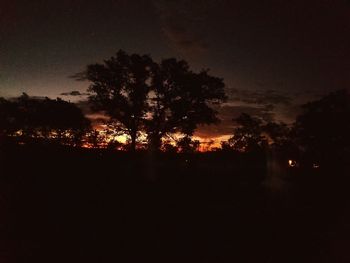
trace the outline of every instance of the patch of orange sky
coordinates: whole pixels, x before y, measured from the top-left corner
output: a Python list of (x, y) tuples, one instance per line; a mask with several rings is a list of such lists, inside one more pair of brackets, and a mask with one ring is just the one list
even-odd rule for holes
[[(199, 136), (195, 134), (193, 137), (193, 140), (198, 140), (200, 143), (199, 151), (204, 152), (212, 150), (216, 148), (221, 147), (221, 142), (226, 141), (232, 136), (230, 135), (222, 135), (214, 137), (205, 137)], [(108, 121), (109, 118), (106, 115), (98, 113), (93, 113), (86, 116), (92, 121), (93, 128), (99, 132), (103, 132), (108, 127), (102, 122), (104, 121)], [(125, 134), (119, 136), (113, 137), (115, 139), (119, 142), (125, 144), (128, 140), (128, 136)], [(174, 139), (172, 143), (173, 144), (175, 145), (175, 140), (176, 140), (182, 137), (181, 136), (176, 134), (172, 136)], [(146, 136), (145, 135), (141, 135), (141, 140), (145, 140)], [(107, 139), (107, 143), (109, 141), (108, 137)], [(112, 140), (112, 135), (110, 139), (111, 140)]]
[[(231, 135), (224, 135), (216, 137), (202, 137), (194, 135), (192, 140), (197, 140), (200, 142), (199, 151), (202, 152), (210, 151), (221, 146), (221, 142), (226, 141), (230, 138)], [(124, 134), (119, 136), (113, 137), (113, 139), (115, 139), (119, 142), (124, 144), (127, 143), (128, 139), (128, 135)], [(97, 130), (97, 131), (102, 132), (106, 129), (106, 126), (100, 124), (93, 127)], [(176, 140), (182, 137), (179, 135), (175, 135), (173, 136), (174, 140), (172, 142), (175, 146), (175, 140)], [(142, 139), (146, 139), (146, 135), (141, 135)], [(109, 141), (108, 137), (107, 139), (107, 143)], [(111, 140), (112, 140), (112, 135), (110, 139)]]

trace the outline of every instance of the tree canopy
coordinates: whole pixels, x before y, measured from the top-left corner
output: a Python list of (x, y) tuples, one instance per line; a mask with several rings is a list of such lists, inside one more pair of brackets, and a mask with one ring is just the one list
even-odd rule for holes
[(191, 71), (187, 62), (182, 60), (170, 59), (164, 59), (156, 68), (152, 83), (152, 89), (153, 95), (150, 102), (150, 111), (151, 117), (147, 122), (147, 132), (150, 145), (155, 148), (159, 148), (162, 138), (168, 133), (176, 133), (183, 134), (187, 137), (191, 137), (199, 124), (210, 124), (218, 122), (217, 113), (212, 107), (213, 104), (219, 104), (227, 99), (224, 90), (224, 84), (222, 79), (209, 75), (208, 70), (203, 70), (198, 73)]
[(321, 99), (310, 102), (302, 106), (303, 111), (297, 118), (293, 128), (294, 137), (296, 142), (300, 147), (302, 151), (310, 157), (325, 162), (338, 161), (346, 162), (349, 160), (345, 160), (350, 156), (350, 95), (346, 90), (339, 90), (321, 98)]
[(255, 151), (260, 148), (261, 148), (266, 139), (262, 134), (263, 132), (262, 120), (256, 117), (251, 116), (245, 113), (240, 114), (242, 115), (232, 120), (235, 122), (236, 126), (233, 131), (233, 134), (228, 141), (223, 143), (222, 147), (225, 149), (229, 148), (237, 151), (241, 151), (246, 152)]
[(153, 149), (160, 149), (162, 140), (168, 133), (176, 133), (191, 136), (199, 124), (209, 124), (218, 122), (217, 112), (212, 108), (212, 104), (217, 104), (225, 101), (224, 84), (222, 79), (209, 75), (208, 70), (203, 70), (198, 73), (193, 72), (186, 61), (173, 59), (165, 59), (158, 63), (154, 62), (148, 55), (127, 54), (123, 51), (118, 51), (115, 57), (105, 60), (103, 64), (88, 65), (85, 71), (77, 75), (77, 79), (90, 81), (89, 91), (91, 95), (89, 99), (94, 109), (104, 111), (111, 119), (118, 123), (120, 128), (130, 137), (132, 150), (136, 149), (136, 141), (142, 133), (146, 135), (149, 146)]
[(17, 134), (22, 140), (29, 141), (34, 139), (55, 140), (63, 144), (77, 145), (81, 143), (81, 138), (90, 126), (90, 122), (76, 105), (58, 98), (54, 100), (47, 98), (33, 98), (24, 93), (22, 96), (11, 100), (0, 98), (0, 128), (3, 136), (10, 137)]

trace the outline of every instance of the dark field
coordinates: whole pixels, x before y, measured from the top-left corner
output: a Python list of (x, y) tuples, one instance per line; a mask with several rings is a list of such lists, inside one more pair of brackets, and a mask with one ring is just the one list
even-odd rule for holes
[(189, 155), (152, 155), (145, 153), (129, 153), (37, 147), (13, 147), (1, 151), (0, 204), (0, 262), (180, 262), (346, 262), (350, 262), (350, 212), (347, 174), (346, 169), (309, 171), (296, 170), (291, 172), (286, 169), (282, 187), (277, 189), (269, 186), (268, 173), (264, 159), (256, 156), (238, 156), (222, 153), (213, 153)]

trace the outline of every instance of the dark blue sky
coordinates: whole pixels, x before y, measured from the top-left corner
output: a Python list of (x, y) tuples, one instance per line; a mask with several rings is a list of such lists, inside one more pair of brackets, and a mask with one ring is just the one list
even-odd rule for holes
[(15, 96), (24, 91), (32, 95), (56, 97), (62, 93), (74, 90), (84, 92), (88, 84), (75, 81), (67, 77), (81, 71), (89, 63), (99, 62), (111, 56), (119, 49), (131, 52), (150, 54), (156, 60), (168, 57), (186, 58), (194, 69), (209, 68), (213, 74), (224, 78), (230, 100), (221, 111), (223, 117), (227, 112), (227, 118), (239, 110), (244, 110), (263, 115), (274, 113), (284, 118), (294, 110), (296, 104), (301, 101), (317, 97), (335, 89), (350, 88), (350, 2), (345, 0), (272, 1), (184, 0), (175, 1), (157, 0), (101, 0), (97, 1), (69, 0), (58, 1), (44, 0), (29, 1), (11, 0), (2, 0), (0, 4), (0, 96)]

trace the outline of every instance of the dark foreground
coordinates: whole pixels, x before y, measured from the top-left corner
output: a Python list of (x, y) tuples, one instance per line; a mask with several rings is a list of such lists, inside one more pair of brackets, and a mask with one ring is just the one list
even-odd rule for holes
[(114, 153), (21, 147), (1, 150), (0, 203), (0, 262), (138, 262), (206, 262), (210, 263), (223, 262), (350, 262), (350, 213), (348, 187), (345, 170), (331, 171), (320, 170), (316, 173), (301, 172), (283, 179), (285, 183), (283, 189), (273, 190), (266, 186), (266, 170), (263, 163), (255, 158), (215, 154), (191, 156), (155, 156), (147, 154), (130, 155), (125, 153)]

